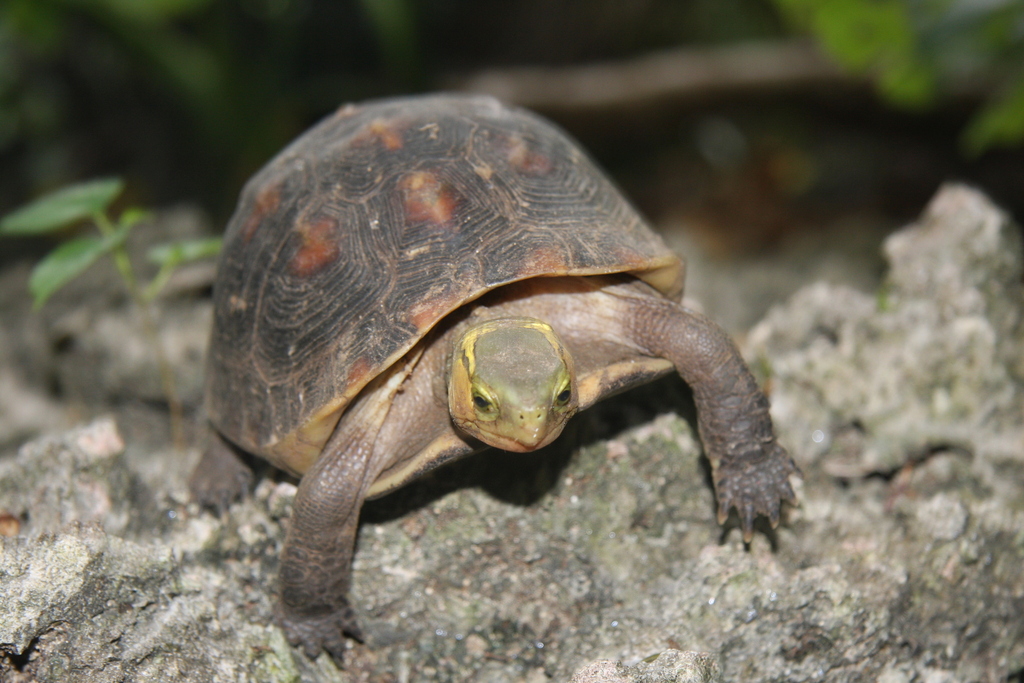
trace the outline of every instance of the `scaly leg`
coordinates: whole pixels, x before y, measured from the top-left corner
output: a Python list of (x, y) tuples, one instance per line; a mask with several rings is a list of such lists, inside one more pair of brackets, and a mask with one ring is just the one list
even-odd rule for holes
[(788, 478), (800, 471), (786, 451), (776, 441), (769, 412), (769, 403), (729, 336), (709, 318), (669, 301), (641, 297), (634, 301), (629, 327), (636, 342), (649, 354), (669, 360), (692, 389), (698, 413), (698, 428), (705, 452), (711, 464), (718, 503), (719, 523), (726, 521), (730, 507), (735, 507), (739, 514), (745, 542), (752, 540), (754, 519), (759, 513), (767, 516), (774, 528), (778, 524), (781, 499), (795, 504), (795, 496)]
[(281, 593), (277, 609), (278, 620), (291, 644), (302, 646), (307, 655), (315, 658), (323, 648), (340, 663), (345, 649), (344, 633), (362, 640), (362, 634), (348, 599), (352, 561), (360, 511), (372, 484), (385, 468), (393, 454), (382, 451), (376, 443), (396, 393), (412, 366), (399, 364), (375, 381), (349, 408), (312, 468), (303, 475), (295, 498), (291, 520), (281, 557), (280, 579)]
[(340, 663), (345, 649), (344, 632), (361, 640), (362, 634), (348, 599), (352, 560), (360, 510), (368, 488), (375, 476), (370, 467), (372, 444), (364, 443), (327, 451), (302, 478), (295, 500), (290, 524), (281, 556), (280, 580), (281, 592), (277, 610), (278, 620), (293, 645), (301, 645), (308, 656), (315, 657), (324, 648)]

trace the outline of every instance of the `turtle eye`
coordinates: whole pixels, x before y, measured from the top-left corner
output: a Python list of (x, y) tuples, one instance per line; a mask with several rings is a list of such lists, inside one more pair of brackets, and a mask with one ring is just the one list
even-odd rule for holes
[(492, 392), (486, 386), (479, 382), (472, 382), (470, 392), (470, 399), (473, 404), (473, 409), (476, 415), (476, 418), (489, 421), (497, 418), (499, 411), (499, 402)]
[(564, 389), (556, 396), (555, 401), (556, 405), (560, 406), (564, 406), (568, 403), (572, 396), (571, 388), (568, 387)]

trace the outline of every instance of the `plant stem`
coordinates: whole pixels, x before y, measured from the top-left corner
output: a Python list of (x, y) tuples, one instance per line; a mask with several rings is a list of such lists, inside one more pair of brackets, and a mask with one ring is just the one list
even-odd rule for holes
[[(183, 450), (185, 446), (183, 410), (177, 391), (174, 375), (163, 348), (151, 311), (151, 302), (147, 299), (139, 286), (125, 245), (121, 242), (112, 252), (113, 260), (139, 313), (144, 335), (155, 354), (163, 393), (168, 405), (172, 441), (176, 450)], [(100, 212), (94, 215), (94, 221), (102, 234), (111, 235), (116, 229), (104, 213)]]

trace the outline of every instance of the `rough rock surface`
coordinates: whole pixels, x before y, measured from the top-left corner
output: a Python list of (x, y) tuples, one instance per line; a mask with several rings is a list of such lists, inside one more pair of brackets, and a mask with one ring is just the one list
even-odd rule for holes
[[(541, 454), (485, 454), (447, 468), (364, 508), (352, 592), (368, 641), (352, 644), (342, 671), (325, 656), (311, 661), (286, 643), (271, 619), (277, 558), (295, 489), (292, 482), (263, 475), (253, 495), (218, 518), (188, 504), (185, 483), (196, 450), (182, 454), (134, 441), (135, 420), (106, 421), (31, 442), (0, 463), (0, 579), (0, 681), (506, 681), (648, 682), (704, 680), (749, 681), (1004, 681), (1024, 678), (1024, 347), (1020, 233), (978, 192), (951, 185), (938, 195), (918, 223), (891, 237), (884, 250), (891, 266), (884, 286), (875, 296), (832, 285), (810, 285), (771, 313), (748, 337), (748, 357), (769, 386), (778, 429), (805, 472), (801, 503), (776, 532), (763, 528), (746, 548), (734, 524), (716, 525), (713, 496), (693, 432), (682, 382), (668, 379), (604, 403), (576, 419), (573, 433)], [(115, 370), (101, 371), (125, 391), (137, 385)]]
[[(1004, 466), (1018, 470), (1024, 449), (1023, 400), (1020, 383), (1024, 375), (1021, 235), (982, 195), (962, 187), (949, 187), (932, 201), (917, 225), (890, 236), (883, 247), (891, 268), (881, 290), (872, 296), (848, 288), (819, 284), (802, 289), (787, 306), (777, 308), (750, 333), (748, 349), (771, 368), (774, 414), (778, 418), (783, 441), (799, 454), (800, 462), (819, 461), (832, 475), (850, 477), (895, 470), (940, 449), (972, 455), (976, 470), (985, 470), (987, 486), (1021, 482), (1003, 479), (999, 471)], [(810, 391), (805, 383), (809, 376), (815, 377)]]
[(715, 657), (708, 653), (684, 652), (670, 649), (652, 656), (631, 667), (609, 660), (599, 660), (577, 671), (569, 683), (717, 683), (721, 681), (719, 669)]

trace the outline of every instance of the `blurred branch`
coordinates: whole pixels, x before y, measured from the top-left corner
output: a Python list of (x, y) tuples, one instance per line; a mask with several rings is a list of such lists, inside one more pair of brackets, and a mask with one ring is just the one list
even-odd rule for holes
[(560, 68), (526, 67), (487, 70), (470, 75), (445, 79), (441, 84), (446, 88), (491, 94), (505, 101), (542, 109), (583, 109), (635, 105), (657, 100), (695, 98), (724, 93), (797, 86), (858, 83), (857, 79), (845, 74), (808, 41), (775, 41), (702, 48), (683, 48), (664, 51), (633, 59)]

